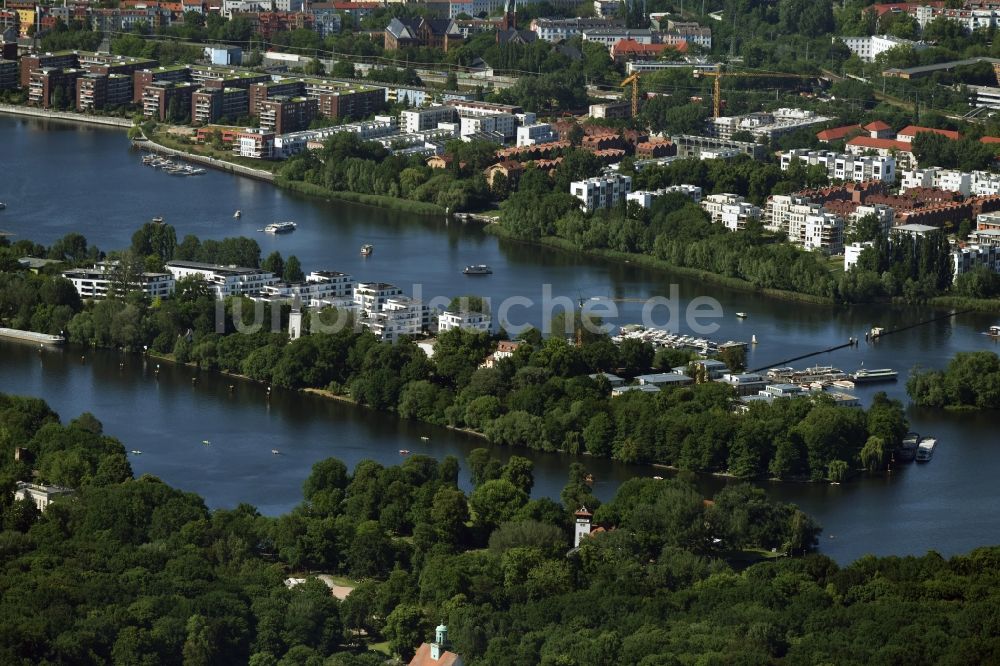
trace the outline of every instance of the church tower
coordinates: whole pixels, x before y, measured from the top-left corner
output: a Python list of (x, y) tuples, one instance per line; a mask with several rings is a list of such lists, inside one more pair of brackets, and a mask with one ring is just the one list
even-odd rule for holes
[(442, 654), (446, 651), (447, 645), (447, 629), (446, 625), (442, 624), (436, 627), (435, 634), (435, 641), (430, 645), (431, 659), (436, 661), (441, 659)]
[(591, 531), (592, 518), (593, 514), (584, 506), (583, 506), (575, 512), (575, 530), (574, 547), (579, 547), (582, 539), (590, 535)]
[(516, 0), (505, 0), (503, 17), (501, 21), (501, 30), (505, 31), (514, 30), (516, 29)]

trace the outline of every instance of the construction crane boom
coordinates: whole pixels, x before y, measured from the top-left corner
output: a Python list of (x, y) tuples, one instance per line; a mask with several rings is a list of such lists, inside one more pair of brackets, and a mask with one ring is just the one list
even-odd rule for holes
[(632, 86), (631, 105), (632, 118), (638, 117), (639, 95), (639, 72), (635, 72), (621, 82), (620, 87)]
[(694, 70), (693, 75), (696, 79), (705, 76), (709, 76), (714, 78), (713, 85), (713, 118), (719, 118), (721, 115), (721, 81), (723, 77), (766, 78), (786, 78), (809, 79), (815, 77), (812, 75), (770, 72), (760, 72), (726, 71), (722, 70), (721, 65), (717, 65), (715, 71)]

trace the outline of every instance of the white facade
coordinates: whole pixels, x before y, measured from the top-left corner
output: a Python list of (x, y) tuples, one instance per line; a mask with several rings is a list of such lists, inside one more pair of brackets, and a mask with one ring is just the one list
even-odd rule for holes
[(474, 331), (490, 333), (491, 329), (491, 317), (489, 313), (471, 312), (458, 312), (446, 311), (438, 316), (438, 330), (440, 334), (457, 328)]
[(819, 204), (810, 202), (808, 198), (795, 195), (776, 195), (769, 198), (766, 204), (764, 218), (765, 226), (768, 230), (786, 234), (789, 242), (809, 250), (820, 250), (832, 254), (840, 254), (843, 250), (843, 239), (845, 222), (843, 218), (826, 210)]
[(383, 341), (395, 343), (404, 337), (417, 337), (430, 328), (430, 310), (427, 305), (403, 295), (386, 298), (379, 312), (369, 312), (368, 317), (363, 317), (360, 322)]
[(893, 156), (871, 156), (837, 153), (830, 151), (812, 151), (805, 149), (795, 149), (781, 154), (781, 167), (783, 171), (789, 168), (793, 160), (800, 160), (805, 166), (822, 165), (827, 171), (828, 177), (835, 180), (861, 182), (866, 181), (879, 181), (891, 184), (896, 181), (896, 162)]
[(709, 214), (712, 223), (722, 225), (732, 231), (743, 230), (749, 222), (755, 222), (761, 220), (761, 209), (745, 200), (741, 196), (734, 194), (716, 194), (705, 197), (701, 202), (701, 207)]
[(903, 172), (901, 183), (902, 188), (921, 187), (936, 188), (959, 193), (965, 196), (986, 196), (1000, 194), (1000, 174), (984, 171), (964, 172), (936, 167), (931, 167), (926, 169), (919, 169)]
[[(112, 291), (121, 290), (117, 283), (118, 278), (115, 274), (116, 262), (102, 262), (89, 269), (76, 269), (62, 273), (63, 277), (71, 282), (81, 298), (98, 300), (106, 298)], [(175, 280), (170, 273), (150, 273), (144, 272), (133, 277), (125, 290), (129, 291), (141, 291), (150, 298), (167, 298), (174, 292)]]
[(267, 301), (299, 299), (303, 305), (311, 305), (319, 301), (331, 301), (339, 299), (352, 299), (354, 290), (354, 280), (352, 276), (343, 273), (322, 271), (310, 273), (304, 282), (296, 283), (276, 282), (263, 287), (260, 299)]
[(516, 145), (519, 147), (553, 142), (559, 139), (558, 133), (554, 131), (549, 123), (534, 123), (517, 127), (516, 132)]
[(403, 291), (397, 286), (387, 283), (358, 283), (354, 291), (354, 303), (363, 314), (369, 314), (377, 312), (382, 308), (389, 298), (391, 298), (403, 295)]
[(743, 116), (721, 117), (709, 120), (708, 127), (711, 135), (728, 141), (736, 131), (748, 131), (757, 139), (763, 137), (769, 139), (806, 127), (828, 122), (831, 118), (818, 115), (809, 110), (789, 108), (783, 108), (770, 112), (757, 112)]
[(626, 196), (627, 201), (636, 203), (645, 209), (651, 208), (655, 199), (668, 194), (676, 192), (682, 193), (692, 199), (695, 203), (699, 203), (702, 199), (702, 189), (697, 186), (684, 184), (653, 190), (647, 190), (633, 191)]
[(402, 132), (407, 134), (436, 128), (439, 123), (452, 122), (456, 115), (456, 110), (449, 106), (433, 106), (422, 109), (411, 109), (403, 111), (400, 115), (400, 128)]
[(859, 205), (848, 217), (847, 224), (847, 228), (853, 228), (859, 220), (869, 215), (874, 215), (878, 220), (881, 231), (884, 236), (888, 235), (889, 231), (893, 225), (894, 217), (894, 211), (891, 207), (881, 204), (873, 205)]
[(460, 119), (460, 136), (469, 137), (478, 134), (485, 134), (494, 133), (503, 137), (505, 141), (514, 138), (517, 126), (516, 119), (513, 115), (505, 113), (494, 113), (496, 114), (471, 116), (462, 115)]
[(69, 488), (54, 486), (30, 483), (18, 480), (14, 494), (14, 500), (29, 500), (33, 502), (38, 510), (43, 511), (55, 500), (60, 497), (66, 497), (74, 495), (75, 491)]
[(853, 54), (857, 55), (860, 59), (866, 62), (873, 62), (878, 55), (898, 46), (906, 46), (918, 51), (927, 48), (927, 44), (886, 35), (874, 35), (872, 36), (842, 37), (836, 38), (841, 40)]
[(631, 191), (632, 179), (628, 176), (623, 176), (616, 174), (610, 174), (571, 183), (570, 190), (571, 194), (581, 200), (581, 208), (587, 212), (591, 212), (598, 209), (612, 208), (620, 202), (624, 200)]
[(176, 260), (168, 262), (165, 266), (176, 281), (186, 277), (196, 277), (205, 281), (217, 299), (223, 299), (229, 296), (257, 297), (263, 293), (265, 286), (276, 284), (278, 280), (273, 273), (260, 269), (218, 265)]
[(844, 269), (845, 271), (849, 270), (855, 266), (863, 250), (873, 245), (872, 241), (862, 243), (851, 243), (846, 245), (844, 249)]

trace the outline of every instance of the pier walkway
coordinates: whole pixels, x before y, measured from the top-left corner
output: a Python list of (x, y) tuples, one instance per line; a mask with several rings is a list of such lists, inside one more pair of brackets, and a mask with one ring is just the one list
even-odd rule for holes
[(7, 328), (0, 328), (0, 337), (47, 345), (62, 345), (66, 340), (61, 336), (44, 334), (31, 331), (27, 331)]

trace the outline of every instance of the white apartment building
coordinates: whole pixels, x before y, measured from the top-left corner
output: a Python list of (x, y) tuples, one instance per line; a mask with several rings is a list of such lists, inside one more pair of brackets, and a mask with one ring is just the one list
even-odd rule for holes
[(265, 287), (280, 281), (271, 272), (260, 269), (232, 266), (226, 266), (187, 261), (175, 260), (166, 263), (165, 267), (176, 281), (188, 277), (196, 277), (206, 282), (216, 299), (223, 299), (229, 296), (237, 296), (256, 297), (261, 295)]
[(117, 262), (101, 262), (90, 268), (75, 269), (63, 272), (62, 276), (71, 282), (81, 298), (97, 300), (103, 299), (112, 294), (124, 297), (124, 292), (141, 291), (150, 298), (166, 298), (173, 294), (176, 282), (171, 274), (144, 272), (129, 278), (127, 287), (122, 287), (124, 278), (116, 274)]
[(903, 46), (918, 50), (926, 49), (928, 45), (923, 42), (917, 42), (888, 35), (874, 35), (872, 36), (862, 36), (834, 37), (844, 43), (852, 53), (856, 55), (865, 62), (873, 62), (878, 55), (893, 48)]
[(793, 108), (783, 108), (768, 112), (757, 112), (742, 116), (721, 117), (708, 120), (708, 128), (710, 135), (728, 141), (734, 133), (745, 130), (751, 132), (756, 139), (763, 138), (771, 139), (802, 128), (828, 122), (831, 118), (817, 115), (813, 111)]
[(582, 40), (598, 43), (609, 49), (622, 40), (633, 40), (640, 44), (649, 45), (661, 42), (661, 35), (649, 29), (630, 29), (622, 27), (602, 27), (582, 30)]
[(606, 19), (587, 19), (583, 18), (563, 19), (553, 19), (540, 18), (532, 20), (529, 29), (536, 33), (538, 39), (550, 42), (561, 42), (583, 32), (584, 30), (611, 27), (616, 22)]
[(491, 315), (486, 313), (467, 311), (445, 311), (438, 316), (438, 332), (443, 333), (457, 328), (474, 331), (490, 333), (491, 329)]
[(307, 276), (305, 281), (297, 283), (277, 282), (264, 286), (260, 299), (266, 301), (277, 301), (299, 299), (302, 304), (309, 306), (320, 301), (328, 301), (352, 299), (355, 285), (353, 277), (344, 273), (328, 271), (314, 271)]
[(747, 223), (761, 220), (761, 209), (745, 200), (741, 196), (734, 194), (716, 194), (705, 197), (701, 202), (701, 207), (709, 214), (712, 223), (720, 224), (732, 231), (745, 230)]
[(959, 24), (966, 32), (972, 32), (976, 30), (994, 28), (1000, 25), (1000, 12), (995, 8), (984, 7), (976, 8), (948, 8), (936, 6), (924, 5), (917, 7), (912, 13), (922, 29), (939, 16), (943, 16), (948, 20)]
[(430, 309), (424, 304), (404, 295), (400, 295), (387, 298), (378, 312), (371, 312), (359, 322), (383, 341), (394, 343), (405, 337), (417, 337), (430, 328)]
[(460, 118), (460, 136), (464, 138), (480, 134), (495, 134), (501, 137), (506, 141), (515, 137), (517, 126), (516, 118), (512, 114), (504, 113), (495, 113), (488, 115), (467, 116), (463, 114)]
[(859, 220), (869, 215), (874, 215), (878, 220), (882, 234), (887, 236), (893, 225), (894, 219), (894, 210), (890, 207), (883, 204), (876, 204), (874, 205), (860, 205), (848, 216), (847, 223), (847, 229), (853, 229)]
[(581, 200), (581, 208), (588, 213), (598, 209), (612, 208), (623, 201), (631, 191), (632, 179), (628, 176), (623, 176), (616, 174), (608, 174), (584, 180), (572, 182), (570, 188), (571, 194)]
[(428, 108), (418, 109), (410, 109), (403, 111), (400, 115), (400, 129), (402, 133), (409, 134), (437, 128), (438, 123), (453, 122), (457, 114), (455, 108), (450, 106), (433, 106)]
[(33, 502), (39, 511), (43, 511), (54, 501), (61, 497), (71, 497), (77, 492), (73, 489), (51, 485), (36, 484), (23, 481), (18, 481), (15, 486), (14, 499), (18, 501), (29, 500)]
[(444, 105), (455, 110), (459, 115), (466, 116), (486, 116), (501, 113), (516, 115), (520, 114), (525, 116), (526, 122), (531, 123), (536, 120), (535, 114), (530, 112), (525, 114), (519, 106), (489, 102), (470, 100), (451, 99), (446, 101)]
[(559, 134), (552, 129), (551, 123), (534, 123), (520, 126), (516, 128), (516, 143), (517, 147), (534, 145), (553, 142), (559, 140)]
[(359, 283), (355, 286), (353, 297), (355, 303), (363, 315), (368, 315), (380, 311), (387, 301), (391, 298), (403, 296), (403, 291), (398, 287), (389, 283), (378, 282), (374, 283)]
[(964, 172), (936, 167), (905, 171), (902, 175), (901, 186), (904, 190), (913, 187), (921, 187), (936, 188), (959, 193), (965, 196), (986, 196), (1000, 194), (1000, 174), (984, 171)]
[(844, 249), (844, 270), (848, 271), (856, 265), (863, 250), (873, 246), (873, 242), (866, 242), (862, 243), (851, 243), (846, 245)]
[(786, 234), (790, 242), (808, 250), (822, 250), (831, 254), (840, 254), (843, 250), (843, 239), (845, 222), (843, 218), (826, 210), (819, 204), (810, 202), (808, 198), (795, 195), (776, 195), (769, 198), (765, 205), (764, 222), (767, 229), (776, 232)]
[(627, 202), (635, 202), (643, 208), (648, 209), (652, 207), (653, 203), (657, 198), (676, 192), (682, 193), (690, 198), (696, 203), (700, 203), (702, 199), (702, 189), (697, 186), (685, 184), (671, 186), (652, 191), (648, 190), (633, 191), (626, 196)]
[(892, 156), (871, 156), (837, 153), (830, 151), (813, 151), (805, 149), (794, 149), (781, 155), (781, 167), (783, 171), (789, 168), (793, 160), (798, 160), (806, 166), (821, 165), (825, 167), (830, 178), (835, 180), (860, 182), (873, 180), (893, 184), (896, 179), (896, 162)]

